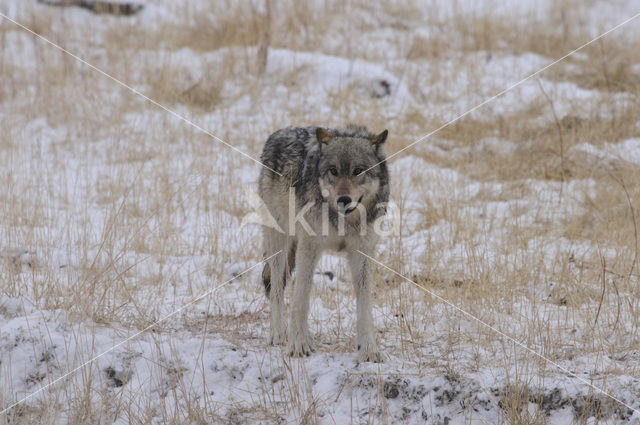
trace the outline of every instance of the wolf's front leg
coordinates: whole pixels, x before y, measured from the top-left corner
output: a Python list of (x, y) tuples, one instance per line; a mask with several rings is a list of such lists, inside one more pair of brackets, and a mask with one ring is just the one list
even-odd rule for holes
[(310, 293), (312, 285), (313, 273), (318, 254), (318, 249), (314, 243), (313, 238), (309, 237), (303, 237), (298, 241), (296, 255), (296, 273), (292, 299), (290, 305), (289, 348), (290, 354), (293, 356), (309, 355), (314, 350), (311, 341), (308, 328), (308, 318), (310, 297)]
[(383, 362), (382, 356), (378, 349), (374, 334), (372, 311), (370, 271), (370, 261), (364, 256), (358, 252), (351, 252), (349, 255), (349, 260), (357, 305), (357, 342), (360, 361)]
[[(283, 319), (284, 292), (285, 286), (286, 251), (288, 247), (288, 241), (280, 234), (270, 229), (264, 233), (267, 244), (267, 254), (273, 255), (268, 261), (263, 276), (270, 302), (270, 343), (273, 345), (281, 345), (285, 343), (286, 339), (286, 334)], [(283, 250), (274, 256), (272, 252), (277, 252)]]

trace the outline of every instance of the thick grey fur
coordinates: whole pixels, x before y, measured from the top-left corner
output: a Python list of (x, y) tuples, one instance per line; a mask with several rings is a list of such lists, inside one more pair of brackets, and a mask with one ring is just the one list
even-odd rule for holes
[[(286, 338), (283, 319), (284, 288), (295, 267), (296, 273), (290, 311), (288, 346), (291, 354), (296, 356), (309, 355), (313, 348), (307, 324), (310, 290), (316, 261), (324, 250), (344, 251), (348, 258), (357, 301), (357, 338), (360, 361), (383, 361), (375, 340), (371, 309), (370, 261), (358, 251), (373, 257), (378, 236), (374, 229), (374, 222), (385, 214), (389, 195), (389, 176), (385, 160), (384, 145), (388, 131), (375, 135), (362, 126), (349, 125), (341, 129), (314, 127), (289, 127), (276, 131), (267, 140), (261, 156), (264, 165), (259, 178), (259, 194), (283, 232), (264, 226), (264, 247), (266, 257), (282, 251), (268, 261), (263, 270), (263, 281), (271, 306), (271, 344), (283, 344)], [(290, 230), (290, 196), (295, 197), (295, 217), (304, 211), (303, 220), (294, 220)], [(347, 207), (336, 200), (349, 196), (353, 201)], [(296, 191), (290, 195), (290, 188)]]

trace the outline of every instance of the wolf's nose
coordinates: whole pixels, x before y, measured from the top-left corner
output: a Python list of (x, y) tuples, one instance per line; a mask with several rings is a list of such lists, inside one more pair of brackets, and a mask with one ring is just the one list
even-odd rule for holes
[(352, 202), (352, 199), (348, 196), (340, 196), (337, 200), (338, 207), (345, 208)]

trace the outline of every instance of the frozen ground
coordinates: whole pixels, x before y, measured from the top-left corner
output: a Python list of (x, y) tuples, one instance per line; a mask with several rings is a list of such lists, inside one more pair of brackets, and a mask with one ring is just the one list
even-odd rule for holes
[[(256, 226), (239, 227), (249, 208), (244, 191), (254, 189), (260, 166), (0, 17), (0, 182), (0, 409), (0, 423), (425, 423), (429, 424), (506, 423), (640, 423), (640, 368), (636, 209), (640, 188), (640, 127), (638, 123), (640, 55), (631, 49), (640, 35), (640, 18), (617, 31), (612, 42), (603, 42), (514, 89), (452, 126), (389, 161), (401, 233), (382, 240), (378, 260), (417, 284), (377, 266), (374, 316), (385, 363), (358, 363), (355, 354), (355, 304), (343, 258), (326, 254), (317, 267), (310, 322), (317, 350), (310, 358), (294, 359), (267, 343), (269, 310), (260, 282), (260, 232)], [(0, 10), (256, 158), (268, 133), (289, 124), (339, 125), (353, 121), (391, 130), (390, 154), (639, 11), (635, 2), (422, 2), (408, 3), (272, 2), (270, 36), (264, 35), (265, 3), (149, 2), (140, 14), (127, 18), (96, 15), (83, 9), (47, 7), (30, 0), (4, 0)]]

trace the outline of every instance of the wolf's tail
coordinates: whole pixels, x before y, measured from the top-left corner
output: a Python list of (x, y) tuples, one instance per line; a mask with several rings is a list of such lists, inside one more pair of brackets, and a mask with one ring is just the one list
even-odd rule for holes
[(268, 262), (265, 262), (264, 267), (262, 273), (262, 278), (263, 284), (265, 288), (265, 292), (268, 299), (270, 295), (271, 283), (271, 274), (270, 267)]

